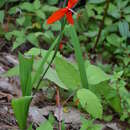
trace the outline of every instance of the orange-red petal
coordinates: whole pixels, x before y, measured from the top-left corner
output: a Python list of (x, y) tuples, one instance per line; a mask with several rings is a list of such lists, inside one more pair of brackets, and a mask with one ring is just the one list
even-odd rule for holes
[(69, 11), (66, 13), (66, 17), (68, 22), (69, 23), (73, 25), (74, 23), (73, 16), (72, 18), (72, 13), (73, 12)]
[(76, 4), (78, 1), (79, 0), (69, 0), (68, 2), (68, 6), (66, 7), (70, 8), (73, 8)]
[(60, 42), (59, 48), (61, 51), (63, 47), (63, 43), (61, 42)]
[(64, 8), (60, 9), (53, 13), (47, 20), (47, 24), (51, 24), (57, 21), (58, 20), (59, 20), (65, 15), (68, 10), (67, 8)]

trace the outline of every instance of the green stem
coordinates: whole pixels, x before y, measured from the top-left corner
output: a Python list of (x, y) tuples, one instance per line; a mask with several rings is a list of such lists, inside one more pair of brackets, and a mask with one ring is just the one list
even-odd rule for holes
[[(61, 31), (55, 42), (53, 42), (57, 44), (56, 45), (55, 51), (50, 62), (49, 63), (46, 69), (42, 75), (42, 76), (39, 80), (36, 86), (36, 88), (33, 94), (34, 96), (37, 91), (42, 81), (50, 66), (54, 60), (57, 54), (61, 39), (62, 39), (64, 29), (66, 21), (65, 23), (65, 19), (62, 19), (61, 22), (62, 27), (61, 25)], [(47, 59), (48, 58), (50, 53), (47, 53), (47, 54), (44, 59), (46, 59), (42, 61), (44, 62), (43, 65), (42, 63), (40, 67), (44, 67), (43, 66), (45, 63)], [(49, 52), (51, 52), (52, 49), (53, 51), (53, 49), (55, 45), (56, 44), (54, 44), (49, 48)], [(65, 0), (63, 7), (65, 7), (66, 3), (66, 2)], [(35, 76), (36, 78), (33, 80), (36, 81), (37, 77), (37, 76)]]

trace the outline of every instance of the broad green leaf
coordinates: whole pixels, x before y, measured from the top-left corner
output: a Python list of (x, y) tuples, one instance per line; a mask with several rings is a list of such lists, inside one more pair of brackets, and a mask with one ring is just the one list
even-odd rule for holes
[(108, 36), (107, 35), (107, 39), (108, 43), (116, 47), (120, 47), (120, 46), (124, 39), (120, 38), (117, 34), (113, 33), (111, 34)]
[(12, 15), (17, 13), (18, 7), (17, 6), (13, 6), (13, 7), (9, 9), (8, 13), (11, 15)]
[(40, 18), (44, 20), (45, 20), (46, 16), (45, 13), (41, 10), (37, 10), (36, 12), (35, 10), (36, 15)]
[(20, 80), (22, 92), (23, 97), (24, 96), (30, 96), (31, 95), (32, 87), (32, 77), (31, 77), (33, 62), (33, 58), (26, 58), (21, 54), (19, 52), (19, 70)]
[(16, 20), (17, 23), (22, 26), (25, 20), (25, 19), (24, 15), (23, 17), (21, 17), (17, 19)]
[(82, 107), (95, 118), (100, 118), (101, 120), (102, 117), (103, 109), (101, 104), (100, 101), (96, 95), (89, 90), (87, 89), (80, 89), (79, 91), (78, 89), (77, 96), (78, 97)]
[(35, 10), (36, 9), (37, 10), (41, 7), (40, 0), (35, 0), (33, 4)]
[(2, 10), (0, 10), (0, 23), (3, 24), (4, 18), (4, 11)]
[(108, 14), (117, 19), (121, 18), (120, 17), (120, 10), (117, 8), (118, 7), (113, 4), (111, 2), (109, 5)]
[(123, 111), (122, 110), (119, 97), (117, 93), (116, 89), (115, 89), (112, 87), (106, 82), (103, 82), (97, 85), (91, 86), (91, 90), (97, 95), (99, 96), (99, 95), (104, 97), (105, 99), (111, 107), (111, 108), (115, 109), (113, 110), (119, 113)]
[(114, 110), (119, 113), (123, 112), (122, 111), (121, 104), (120, 103), (120, 99), (118, 95), (115, 95), (115, 97), (110, 99), (109, 98), (109, 103)]
[(19, 74), (19, 66), (18, 65), (16, 66), (15, 67), (10, 69), (1, 76), (7, 77), (18, 76)]
[(24, 96), (26, 97), (22, 97), (17, 99), (13, 99), (12, 101), (12, 105), (15, 116), (20, 128), (20, 130), (25, 130), (26, 128), (28, 113), (29, 107), (32, 100), (32, 97), (30, 96)]
[(29, 33), (28, 37), (27, 35), (27, 40), (32, 44), (37, 47), (38, 47), (39, 42), (38, 41), (37, 37), (36, 37), (35, 33)]
[(74, 26), (70, 26), (70, 35), (72, 43), (74, 47), (75, 55), (78, 66), (79, 71), (82, 85), (82, 87), (87, 88), (88, 88), (88, 81), (86, 73), (85, 68), (84, 62), (81, 49), (80, 46), (79, 40)]
[(25, 43), (26, 41), (25, 37), (24, 37), (20, 36), (22, 37), (17, 37), (15, 43), (14, 41), (12, 50), (13, 51), (21, 45)]
[(53, 130), (53, 126), (48, 122), (50, 121), (47, 121), (43, 123), (35, 130)]
[(55, 70), (51, 68), (49, 68), (48, 72), (46, 74), (44, 79), (46, 79), (50, 80), (50, 81), (55, 83), (57, 85), (63, 89), (67, 89), (67, 85), (66, 87), (61, 80), (59, 78)]
[(126, 39), (129, 35), (129, 25), (127, 21), (123, 20), (124, 21), (120, 21), (118, 25), (119, 27), (119, 31), (122, 37), (126, 37)]
[(130, 14), (130, 6), (127, 6), (129, 7), (124, 8), (123, 12), (126, 14)]
[(120, 0), (118, 0), (117, 2), (116, 0), (117, 6), (120, 10), (124, 9), (127, 5), (129, 1), (130, 0), (124, 0), (126, 1)]
[(34, 10), (33, 4), (32, 4), (28, 2), (25, 2), (21, 4), (20, 7), (22, 10), (25, 10), (29, 12), (33, 12)]
[(89, 84), (94, 85), (98, 84), (102, 82), (110, 79), (110, 76), (103, 72), (100, 68), (93, 65), (89, 65), (86, 70)]
[(67, 88), (71, 90), (74, 90), (80, 87), (81, 85), (80, 76), (78, 71), (71, 63), (67, 62), (68, 61), (64, 59), (59, 57), (56, 57), (55, 59), (55, 63), (56, 71), (60, 80), (64, 83)]

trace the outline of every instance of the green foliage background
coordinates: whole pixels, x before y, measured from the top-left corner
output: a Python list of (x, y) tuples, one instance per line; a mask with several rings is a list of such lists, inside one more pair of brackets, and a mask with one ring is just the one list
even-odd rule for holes
[[(76, 14), (72, 15), (75, 21), (75, 27), (78, 34), (78, 38), (84, 55), (86, 72), (88, 78), (89, 90), (83, 88), (77, 92), (77, 94), (75, 98), (79, 98), (81, 106), (89, 113), (96, 118), (101, 118), (102, 112), (107, 110), (108, 106), (110, 106), (114, 112), (118, 113), (120, 120), (130, 122), (130, 116), (129, 118), (130, 108), (130, 95), (129, 91), (130, 87), (130, 43), (130, 0), (110, 0), (109, 5), (107, 12), (99, 41), (94, 51), (93, 51), (101, 25), (102, 20), (104, 16), (104, 9), (108, 1), (109, 0), (86, 0), (86, 2), (84, 5), (78, 4), (74, 10), (79, 14), (78, 19)], [(4, 38), (12, 44), (12, 51), (16, 52), (23, 44), (31, 44), (32, 48), (24, 55), (32, 55), (39, 58), (39, 60), (34, 59), (37, 64), (33, 65), (34, 70), (37, 70), (38, 66), (41, 62), (40, 58), (44, 57), (47, 52), (43, 48), (42, 52), (39, 48), (44, 46), (48, 48), (53, 42), (56, 36), (59, 32), (61, 28), (60, 20), (52, 25), (47, 25), (46, 20), (52, 13), (58, 9), (59, 4), (59, 0), (34, 0), (34, 2), (31, 2), (23, 0), (19, 2), (18, 0), (1, 0), (0, 5), (0, 37)], [(79, 75), (79, 71), (77, 68), (77, 64), (71, 63), (62, 56), (59, 53), (54, 63), (56, 70), (50, 68), (48, 72), (44, 78), (56, 84), (63, 89), (69, 89), (70, 92), (76, 90), (77, 88), (81, 88), (81, 83)], [(74, 45), (74, 40), (70, 33), (70, 25), (65, 25), (64, 35), (62, 41), (64, 44), (62, 52), (64, 56), (69, 56), (74, 53), (73, 43)], [(93, 104), (97, 104), (99, 113), (94, 113), (94, 109), (90, 109), (92, 104), (88, 107), (86, 107), (86, 103), (90, 103), (93, 98)], [(18, 75), (18, 66), (10, 70), (5, 75), (7, 76)], [(90, 99), (86, 97), (82, 98), (81, 97), (86, 94), (90, 95)], [(104, 106), (102, 111), (101, 103)], [(42, 53), (41, 57), (38, 55)], [(70, 77), (66, 76), (69, 75)]]

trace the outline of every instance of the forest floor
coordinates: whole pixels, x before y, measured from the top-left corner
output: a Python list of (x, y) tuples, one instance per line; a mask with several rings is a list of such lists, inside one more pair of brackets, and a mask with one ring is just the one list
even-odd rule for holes
[[(15, 119), (11, 105), (11, 100), (16, 97), (19, 97), (21, 94), (20, 88), (19, 81), (18, 77), (13, 77), (9, 78), (5, 77), (0, 77), (0, 130), (18, 130), (18, 126)], [(33, 122), (33, 125), (34, 129), (41, 123), (42, 123), (48, 118), (50, 111), (53, 115), (54, 113), (55, 119), (57, 116), (57, 108), (54, 101), (46, 98), (47, 90), (40, 90), (36, 95), (33, 100), (29, 111), (29, 115), (28, 122)], [(64, 111), (64, 107), (63, 109), (63, 113), (62, 115), (64, 119), (64, 121), (68, 128), (67, 130), (79, 130), (81, 125), (80, 118), (81, 115), (87, 118), (89, 118), (90, 117), (86, 114), (78, 110), (74, 107), (67, 107), (67, 111)], [(0, 50), (0, 74), (1, 74), (19, 63), (18, 62), (17, 56), (8, 52), (8, 47), (4, 48), (5, 49)], [(94, 121), (96, 122), (94, 123), (102, 124), (103, 126), (103, 130), (126, 130), (126, 128), (130, 129), (130, 125), (129, 125), (125, 122), (121, 122), (117, 115), (114, 113), (116, 115), (112, 116), (115, 117), (109, 122), (105, 122), (101, 120)]]

